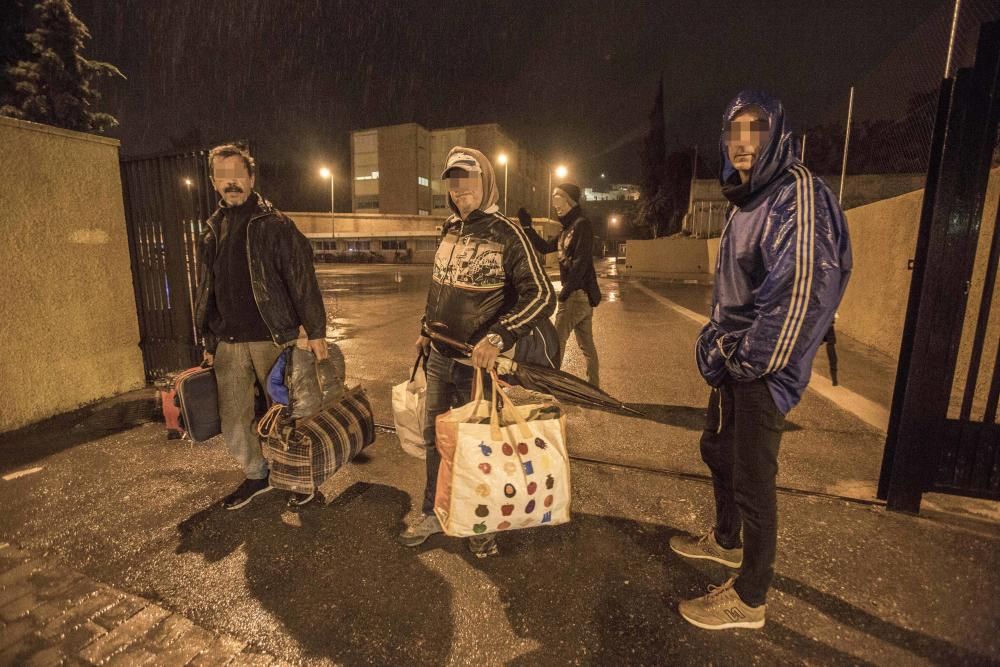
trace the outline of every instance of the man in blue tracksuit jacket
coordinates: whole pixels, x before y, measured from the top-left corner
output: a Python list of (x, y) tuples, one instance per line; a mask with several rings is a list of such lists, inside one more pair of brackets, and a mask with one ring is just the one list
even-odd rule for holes
[(701, 537), (676, 536), (669, 541), (672, 550), (686, 557), (713, 560), (739, 570), (739, 574), (705, 596), (680, 603), (679, 611), (686, 620), (705, 629), (764, 626), (766, 594), (773, 576), (777, 529), (776, 494), (777, 456), (786, 413), (798, 403), (810, 379), (813, 358), (831, 324), (850, 276), (852, 259), (846, 219), (832, 191), (796, 158), (795, 141), (779, 101), (762, 92), (746, 91), (736, 96), (724, 113), (720, 179), (724, 193), (732, 205), (720, 242), (711, 318), (699, 336), (695, 350), (700, 373), (713, 388), (709, 402), (707, 425), (701, 440), (702, 458), (712, 471), (716, 509), (716, 525)]

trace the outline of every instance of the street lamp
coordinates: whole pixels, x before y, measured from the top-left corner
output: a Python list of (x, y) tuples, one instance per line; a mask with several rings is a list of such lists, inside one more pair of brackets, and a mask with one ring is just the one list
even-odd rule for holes
[(508, 158), (505, 153), (501, 153), (498, 157), (498, 162), (505, 167), (504, 190), (504, 215), (507, 216), (508, 206)]
[[(551, 219), (552, 211), (552, 205), (551, 203), (553, 190), (552, 183), (552, 169), (549, 173), (548, 198), (549, 205), (548, 210), (548, 218)], [(560, 180), (565, 178), (568, 172), (567, 167), (560, 165), (554, 169), (556, 175)]]
[(329, 178), (330, 182), (331, 210), (331, 234), (335, 244), (335, 187), (334, 189), (335, 181), (333, 171), (326, 167), (322, 167), (319, 173), (322, 178)]
[(189, 178), (183, 178), (183, 183), (190, 189), (193, 185), (193, 181)]

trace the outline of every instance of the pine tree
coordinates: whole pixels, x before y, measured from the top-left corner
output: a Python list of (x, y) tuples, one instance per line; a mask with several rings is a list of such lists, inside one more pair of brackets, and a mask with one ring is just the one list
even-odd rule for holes
[(663, 87), (663, 78), (661, 73), (658, 83), (657, 93), (650, 116), (650, 128), (641, 152), (642, 177), (640, 183), (640, 202), (636, 224), (650, 228), (653, 238), (657, 237), (668, 217), (664, 192), (666, 176), (666, 144)]
[(17, 102), (16, 89), (16, 82), (8, 71), (10, 67), (31, 57), (32, 49), (26, 38), (28, 32), (31, 7), (29, 0), (8, 0), (0, 3), (0, 107)]
[(0, 113), (17, 118), (48, 124), (68, 129), (88, 132), (103, 131), (118, 124), (117, 120), (109, 114), (95, 110), (95, 105), (101, 98), (95, 86), (97, 78), (104, 75), (124, 76), (116, 67), (108, 63), (89, 60), (83, 56), (83, 51), (90, 34), (86, 27), (74, 14), (69, 0), (43, 0), (35, 6), (37, 28), (26, 36), (33, 53), (31, 58), (8, 68), (8, 75), (14, 80), (16, 101), (0, 108)]

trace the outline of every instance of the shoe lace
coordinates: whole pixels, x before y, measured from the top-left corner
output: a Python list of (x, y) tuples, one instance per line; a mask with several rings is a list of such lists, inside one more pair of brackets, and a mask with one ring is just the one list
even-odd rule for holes
[(706, 597), (717, 601), (725, 592), (732, 590), (736, 579), (736, 577), (732, 575), (726, 582), (719, 586), (711, 585), (708, 586), (709, 593)]

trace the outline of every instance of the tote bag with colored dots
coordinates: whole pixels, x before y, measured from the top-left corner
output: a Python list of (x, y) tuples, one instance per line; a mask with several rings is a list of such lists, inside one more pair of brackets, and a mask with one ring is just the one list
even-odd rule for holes
[(448, 536), (463, 537), (569, 522), (571, 501), (569, 461), (566, 446), (565, 418), (556, 402), (514, 406), (499, 386), (499, 381), (495, 373), (491, 373), (493, 390), (491, 400), (485, 401), (481, 371), (476, 371), (474, 400), (437, 417), (436, 426), (436, 446), (442, 458), (438, 479), (434, 510)]

